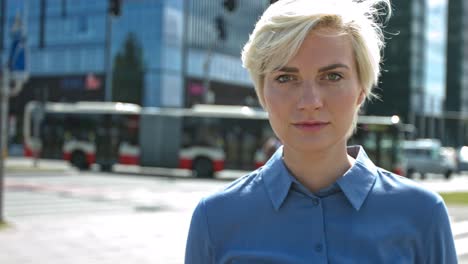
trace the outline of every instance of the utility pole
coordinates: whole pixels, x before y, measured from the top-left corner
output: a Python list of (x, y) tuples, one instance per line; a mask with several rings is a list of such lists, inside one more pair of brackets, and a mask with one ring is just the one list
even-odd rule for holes
[(204, 74), (204, 80), (203, 84), (204, 90), (204, 103), (207, 104), (214, 104), (215, 101), (214, 94), (211, 90), (210, 85), (210, 72), (212, 56), (212, 51), (214, 48), (217, 42), (213, 42), (209, 47), (206, 54), (205, 59), (203, 66)]
[(188, 101), (189, 103), (189, 96), (187, 86), (188, 86), (187, 81), (187, 74), (188, 52), (188, 43), (187, 45), (188, 39), (189, 30), (190, 8), (190, 0), (183, 0), (183, 19), (182, 42), (181, 59), (182, 59), (181, 63), (182, 87), (184, 96), (184, 100), (183, 107), (189, 106)]
[(6, 4), (7, 1), (2, 1), (4, 0), (0, 1), (0, 63), (2, 63), (2, 56), (4, 49), (4, 27), (6, 19), (5, 17), (6, 13), (5, 9), (7, 5)]
[(3, 56), (4, 48), (3, 44), (5, 27), (6, 5), (6, 1), (1, 1), (1, 7), (0, 34), (0, 49), (0, 65), (3, 71), (1, 76), (0, 99), (1, 104), (0, 109), (0, 224), (5, 222), (3, 213), (4, 181), (4, 161), (6, 149), (5, 137), (6, 125), (7, 123), (5, 119), (6, 113), (8, 110), (8, 99), (5, 91), (7, 91), (6, 82), (5, 70), (3, 68)]
[(112, 101), (112, 60), (111, 49), (112, 27), (112, 16), (107, 11), (106, 16), (106, 28), (105, 49), (105, 69), (106, 73), (105, 78), (105, 101)]
[(106, 12), (106, 20), (105, 51), (105, 101), (112, 101), (112, 42), (112, 26), (113, 18), (121, 15), (121, 8), (122, 0), (108, 0), (108, 8)]
[[(28, 10), (26, 0), (24, 3), (24, 8), (22, 16), (18, 14), (12, 29), (12, 44), (8, 56), (8, 63), (4, 64), (3, 59), (0, 57), (0, 65), (2, 72), (2, 77), (0, 91), (0, 164), (0, 223), (4, 222), (3, 207), (4, 179), (4, 163), (7, 153), (8, 125), (9, 97), (18, 94), (22, 87), (28, 78), (27, 55), (25, 35), (26, 28), (23, 24), (23, 20), (27, 22), (27, 12)], [(1, 23), (2, 29), (1, 33), (4, 34), (6, 10), (6, 1), (2, 1), (1, 12), (2, 18)], [(9, 86), (13, 83), (13, 89)]]
[(3, 208), (3, 201), (4, 179), (4, 161), (6, 157), (7, 153), (6, 143), (7, 139), (7, 131), (8, 131), (7, 127), (8, 107), (9, 109), (8, 102), (8, 74), (6, 69), (3, 69), (2, 77), (2, 81), (0, 89), (1, 104), (0, 111), (0, 223), (4, 223)]

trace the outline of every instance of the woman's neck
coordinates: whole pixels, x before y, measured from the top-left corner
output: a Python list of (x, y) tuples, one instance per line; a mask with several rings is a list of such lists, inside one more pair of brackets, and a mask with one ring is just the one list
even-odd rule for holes
[(297, 180), (307, 188), (314, 193), (332, 184), (340, 177), (354, 164), (355, 160), (347, 154), (346, 146), (342, 147), (331, 148), (324, 151), (317, 152), (317, 151), (305, 153), (304, 152), (293, 150), (284, 145), (283, 154), (283, 158), (286, 166)]

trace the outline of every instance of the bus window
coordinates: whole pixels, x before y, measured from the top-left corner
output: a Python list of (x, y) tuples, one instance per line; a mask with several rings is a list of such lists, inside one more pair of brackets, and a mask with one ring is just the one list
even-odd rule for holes
[(40, 154), (42, 158), (54, 159), (58, 159), (62, 157), (62, 150), (64, 130), (63, 128), (64, 116), (63, 114), (46, 114), (40, 126), (40, 137), (43, 144), (48, 147), (42, 149), (41, 154)]
[(348, 145), (362, 145), (370, 159), (374, 161), (375, 164), (383, 168), (401, 175), (405, 172), (402, 162), (402, 152), (401, 143), (403, 132), (400, 124), (396, 124), (387, 121), (388, 117), (371, 117), (371, 121), (368, 121), (359, 123), (355, 133), (348, 141)]
[(139, 121), (139, 117), (136, 115), (131, 115), (127, 116), (122, 116), (120, 124), (120, 142), (124, 142), (134, 146), (138, 145)]

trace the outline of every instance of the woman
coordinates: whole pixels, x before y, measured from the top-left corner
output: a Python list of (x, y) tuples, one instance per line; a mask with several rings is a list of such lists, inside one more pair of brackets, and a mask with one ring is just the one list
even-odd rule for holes
[(354, 130), (359, 109), (366, 99), (371, 96), (379, 75), (380, 52), (383, 42), (381, 30), (375, 21), (381, 6), (390, 9), (389, 0), (372, 0), (355, 2), (351, 0), (281, 0), (268, 8), (260, 19), (243, 50), (242, 59), (253, 80), (260, 103), (268, 113), (272, 129), (283, 144), (263, 167), (239, 179), (222, 191), (200, 201), (193, 215), (186, 250), (186, 263), (433, 263), (457, 263), (456, 255), (446, 208), (440, 196), (419, 186), (412, 181), (396, 175), (375, 166), (360, 146), (347, 147), (345, 143)]

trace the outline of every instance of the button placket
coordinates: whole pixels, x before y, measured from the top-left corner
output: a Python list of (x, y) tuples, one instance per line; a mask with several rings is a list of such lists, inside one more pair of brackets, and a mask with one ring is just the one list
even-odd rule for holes
[[(316, 239), (315, 244), (312, 244), (312, 250), (321, 258), (325, 258), (326, 260), (326, 254), (324, 254), (325, 248), (324, 242), (323, 244), (325, 234), (324, 233), (324, 229), (323, 222), (322, 220), (319, 228), (322, 233), (322, 236), (317, 236)], [(320, 215), (322, 219), (323, 215), (322, 199), (316, 196), (312, 196), (311, 198), (311, 202), (314, 208), (314, 212), (315, 211), (320, 214)]]
[(312, 202), (314, 206), (318, 206), (320, 203), (320, 199), (316, 198), (313, 198)]
[(315, 251), (318, 252), (322, 252), (323, 250), (323, 244), (319, 243), (315, 245)]

